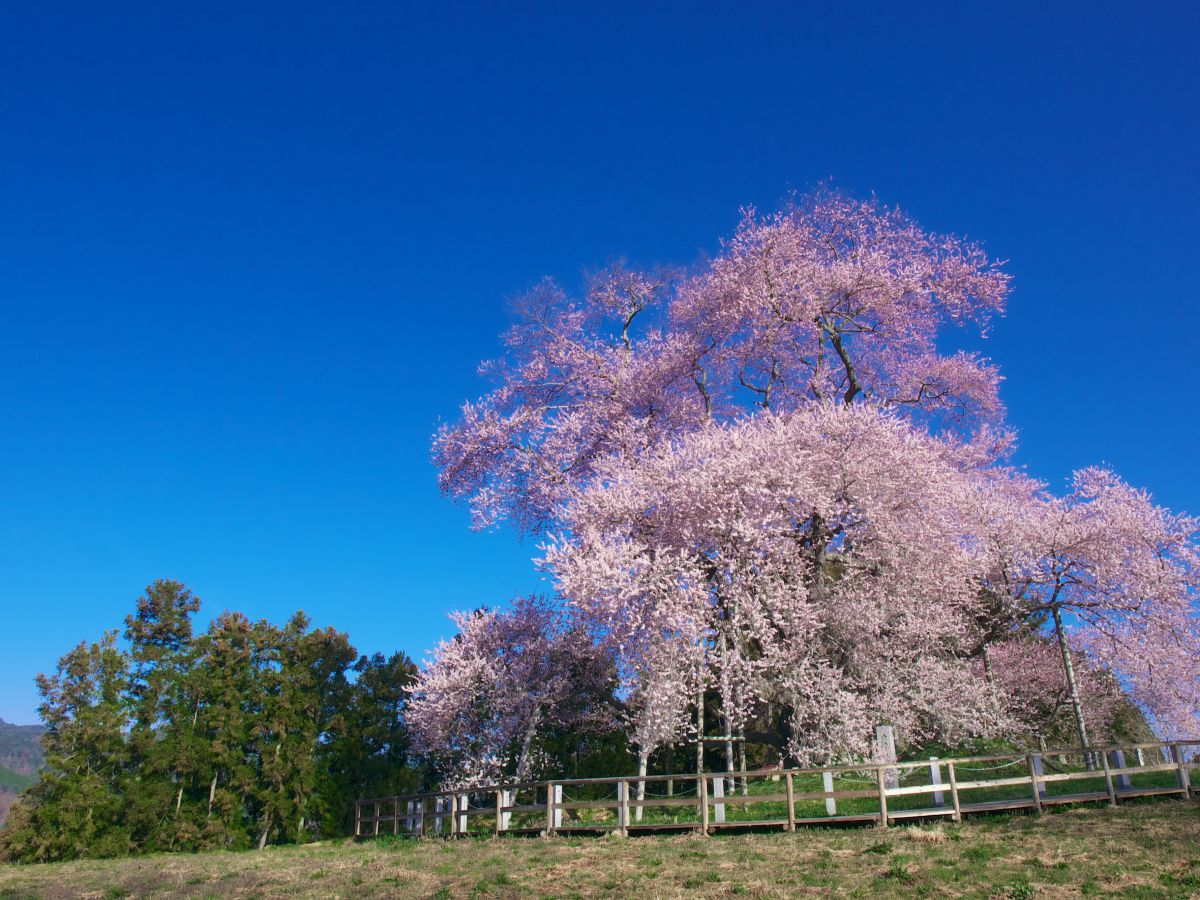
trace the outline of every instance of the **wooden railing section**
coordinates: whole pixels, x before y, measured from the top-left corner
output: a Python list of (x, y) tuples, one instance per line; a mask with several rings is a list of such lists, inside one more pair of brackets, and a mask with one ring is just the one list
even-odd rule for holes
[[(355, 836), (401, 835), (534, 834), (655, 831), (695, 831), (705, 834), (724, 828), (780, 827), (791, 832), (798, 826), (855, 823), (887, 826), (899, 820), (947, 817), (959, 822), (967, 814), (1019, 809), (1043, 810), (1047, 805), (1103, 801), (1114, 807), (1121, 799), (1165, 795), (1192, 796), (1191, 773), (1200, 767), (1200, 740), (1038, 751), (1025, 753), (829, 767), (574, 779), (478, 786), (466, 789), (357, 800)], [(1078, 793), (1053, 793), (1057, 786), (1088, 781)], [(824, 816), (807, 808), (824, 801)], [(652, 785), (666, 786), (666, 793), (651, 794)], [(837, 779), (859, 786), (834, 787)], [(998, 777), (979, 777), (993, 771)]]

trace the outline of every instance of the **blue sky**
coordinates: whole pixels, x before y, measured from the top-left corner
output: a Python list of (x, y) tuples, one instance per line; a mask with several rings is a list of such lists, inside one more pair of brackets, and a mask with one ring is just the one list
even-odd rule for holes
[(538, 548), (507, 533), (472, 534), (466, 512), (438, 496), (427, 447), (436, 423), (486, 387), (473, 372), (505, 325), (505, 299), (548, 273), (573, 282), (581, 269), (621, 255), (639, 262), (691, 262), (733, 228), (740, 204), (766, 206), (822, 180), (902, 206), (929, 228), (969, 233), (1010, 264), (1015, 283), (1010, 312), (984, 346), (1006, 374), (1003, 395), (1022, 440), (1018, 461), (1056, 485), (1078, 466), (1106, 460), (1169, 506), (1200, 512), (1195, 464), (1200, 148), (1200, 16), (1183, 4), (1065, 4), (931, 5), (656, 5), (238, 4), (8, 4), (0, 29), (0, 718), (34, 721), (33, 677), (73, 644), (119, 624), (143, 586), (156, 576), (183, 579), (204, 599), (206, 615), (230, 608), (279, 620), (296, 608), (347, 631), (362, 652), (404, 650), (418, 659), (447, 630), (446, 611), (495, 603), (541, 584), (529, 561)]

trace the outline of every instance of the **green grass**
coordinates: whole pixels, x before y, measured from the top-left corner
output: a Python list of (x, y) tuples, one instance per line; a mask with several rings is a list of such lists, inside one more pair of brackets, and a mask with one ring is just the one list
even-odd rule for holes
[(992, 897), (1131, 896), (1169, 900), (1194, 896), (1200, 891), (1200, 803), (1175, 799), (1130, 802), (1115, 810), (1067, 807), (1041, 816), (1023, 813), (978, 817), (957, 825), (948, 821), (917, 827), (821, 828), (701, 837), (681, 836), (425, 839), (326, 843), (253, 852), (155, 856), (120, 860), (0, 867), (0, 898), (89, 896), (94, 897), (241, 897), (594, 898), (598, 897), (711, 898), (732, 896), (778, 898), (817, 894), (841, 897)]

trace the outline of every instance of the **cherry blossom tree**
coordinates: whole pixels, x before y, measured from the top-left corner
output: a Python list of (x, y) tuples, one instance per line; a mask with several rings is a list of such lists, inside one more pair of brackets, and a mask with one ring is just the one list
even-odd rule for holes
[(692, 665), (664, 671), (654, 664), (668, 645), (680, 659), (699, 661), (702, 679), (717, 689), (731, 727), (743, 727), (757, 704), (769, 702), (788, 711), (785, 751), (797, 761), (870, 754), (874, 725), (891, 721), (913, 740), (993, 734), (1003, 725), (1001, 711), (967, 657), (975, 643), (981, 581), (993, 562), (975, 531), (977, 483), (956, 457), (956, 448), (869, 406), (823, 404), (784, 416), (765, 413), (736, 425), (712, 427), (634, 458), (612, 457), (598, 465), (596, 480), (565, 510), (566, 531), (551, 544), (544, 562), (555, 572), (561, 594), (615, 655), (626, 692), (644, 694), (643, 679), (657, 679), (657, 691), (678, 699), (692, 694)]
[(459, 633), (439, 644), (417, 678), (407, 715), (415, 749), (436, 764), (448, 786), (459, 787), (491, 782), (507, 774), (519, 781), (528, 780), (537, 765), (537, 738), (551, 727), (578, 728), (609, 722), (614, 712), (606, 707), (611, 671), (594, 642), (583, 631), (566, 624), (559, 609), (540, 596), (517, 599), (510, 609), (452, 614)]
[[(1068, 744), (1076, 728), (1071, 687), (1066, 679), (1058, 642), (1036, 635), (996, 643), (989, 648), (989, 677), (1002, 696), (1012, 728), (1035, 739), (1044, 747), (1049, 740), (1056, 747)], [(1117, 740), (1116, 721), (1129, 702), (1116, 678), (1079, 650), (1073, 648), (1070, 652), (1078, 697), (1096, 740), (1108, 741)]]
[[(765, 708), (783, 713), (772, 738), (795, 760), (869, 754), (873, 725), (888, 720), (914, 740), (995, 734), (1036, 720), (1029, 694), (996, 689), (1020, 652), (1031, 651), (1031, 680), (1054, 706), (1061, 675), (1081, 743), (1087, 744), (1086, 693), (1102, 711), (1097, 678), (1121, 685), (1163, 734), (1192, 734), (1200, 704), (1196, 521), (1169, 513), (1104, 469), (1083, 470), (1065, 498), (1005, 463), (1013, 438), (1004, 428), (998, 371), (986, 358), (946, 349), (951, 326), (986, 327), (1005, 307), (1009, 279), (975, 242), (925, 231), (899, 211), (823, 190), (765, 217), (750, 209), (713, 258), (688, 270), (635, 270), (619, 264), (593, 275), (579, 298), (547, 280), (519, 299), (504, 357), (482, 367), (497, 386), (437, 433), (433, 449), (444, 493), (470, 502), (477, 528), (508, 522), (549, 539), (543, 564), (555, 575), (565, 608), (459, 618), (462, 635), (439, 647), (415, 707), (433, 753), (442, 734), (457, 771), (527, 770), (531, 740), (559, 698), (581, 688), (549, 676), (528, 701), (518, 698), (534, 668), (553, 654), (605, 660), (588, 671), (615, 672), (640, 771), (656, 748), (702, 731), (706, 695), (719, 694), (725, 734), (745, 729)], [(1039, 633), (1054, 637), (1059, 665), (1051, 668)]]
[(1132, 487), (1107, 469), (1091, 468), (1074, 473), (1072, 493), (1060, 498), (1039, 491), (1006, 522), (1010, 556), (1003, 580), (1019, 610), (1031, 621), (1047, 620), (1059, 647), (1079, 741), (1088, 746), (1087, 720), (1071, 651), (1072, 635), (1093, 660), (1114, 673), (1164, 736), (1193, 736), (1200, 725), (1200, 621), (1196, 613), (1200, 592), (1200, 550), (1196, 547), (1200, 523), (1194, 518), (1173, 513), (1155, 504), (1147, 493)]
[(825, 191), (766, 217), (747, 209), (737, 230), (715, 258), (689, 272), (636, 272), (618, 265), (591, 278), (584, 297), (574, 298), (552, 281), (539, 285), (517, 303), (517, 322), (505, 338), (507, 356), (482, 368), (497, 379), (497, 388), (477, 402), (464, 405), (459, 422), (440, 429), (433, 446), (443, 492), (470, 501), (479, 528), (510, 518), (522, 529), (536, 531), (554, 520), (556, 508), (594, 473), (597, 462), (614, 453), (629, 455), (704, 427), (708, 421), (733, 422), (759, 408), (785, 412), (821, 402), (865, 403), (899, 410), (932, 423), (971, 427), (1001, 419), (996, 368), (966, 352), (944, 354), (937, 347), (948, 326), (973, 323), (983, 326), (1005, 307), (1009, 279), (978, 245), (960, 238), (926, 232), (899, 211)]

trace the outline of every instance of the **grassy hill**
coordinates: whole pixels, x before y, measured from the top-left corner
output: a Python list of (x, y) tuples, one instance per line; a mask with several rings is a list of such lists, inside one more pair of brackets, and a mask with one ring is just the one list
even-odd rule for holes
[(1191, 897), (1200, 891), (1200, 802), (1161, 800), (1129, 803), (1116, 810), (1076, 808), (1043, 815), (1002, 815), (925, 827), (814, 829), (794, 833), (728, 834), (709, 838), (652, 836), (625, 838), (382, 839), (366, 843), (336, 842), (255, 852), (157, 856), (113, 861), (89, 861), (33, 866), (0, 866), (0, 898), (90, 896), (299, 897), (634, 897), (675, 898), (834, 896), (1043, 897), (1113, 894), (1168, 898)]

